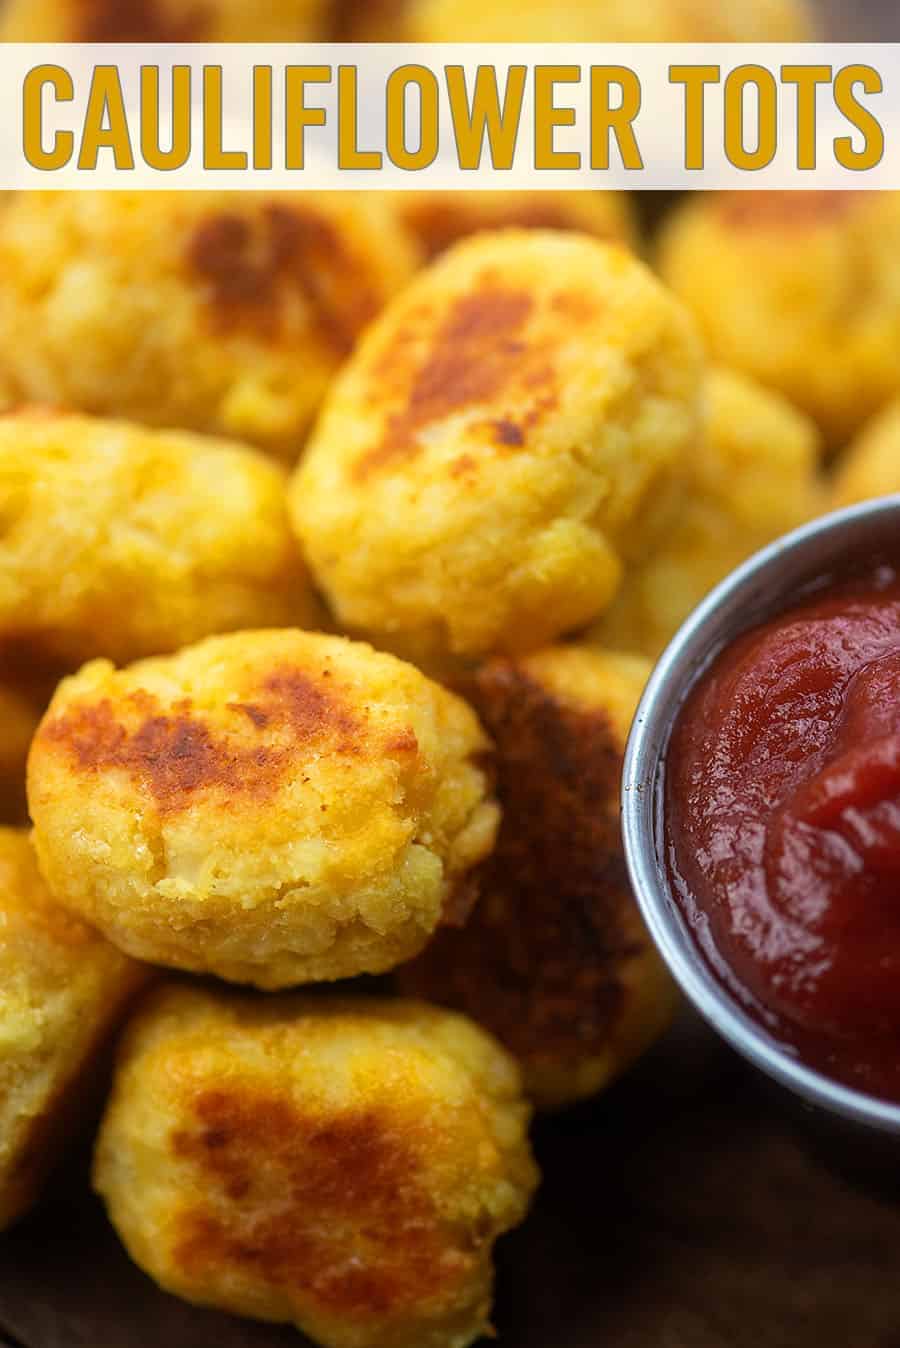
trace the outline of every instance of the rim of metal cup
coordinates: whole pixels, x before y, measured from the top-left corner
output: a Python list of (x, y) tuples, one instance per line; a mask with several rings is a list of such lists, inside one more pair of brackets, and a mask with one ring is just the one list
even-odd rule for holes
[(672, 976), (695, 1008), (718, 1033), (755, 1066), (809, 1104), (839, 1117), (900, 1135), (900, 1107), (842, 1085), (801, 1063), (753, 1020), (710, 970), (670, 891), (664, 856), (661, 799), (664, 765), (673, 723), (691, 687), (720, 651), (739, 634), (787, 607), (803, 587), (832, 574), (838, 577), (855, 562), (887, 553), (900, 555), (900, 493), (828, 514), (786, 535), (758, 553), (721, 582), (683, 624), (654, 669), (636, 713), (625, 756), (622, 792), (622, 820), (626, 860), (631, 882), (646, 925)]

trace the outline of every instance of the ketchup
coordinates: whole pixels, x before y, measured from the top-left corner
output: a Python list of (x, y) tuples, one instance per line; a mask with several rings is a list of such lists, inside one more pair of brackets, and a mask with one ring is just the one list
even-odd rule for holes
[(900, 573), (891, 565), (841, 583), (820, 587), (784, 614), (743, 635), (722, 653), (693, 689), (676, 722), (667, 758), (665, 790), (668, 861), (674, 893), (711, 967), (759, 1020), (804, 1062), (871, 1094), (900, 1101)]

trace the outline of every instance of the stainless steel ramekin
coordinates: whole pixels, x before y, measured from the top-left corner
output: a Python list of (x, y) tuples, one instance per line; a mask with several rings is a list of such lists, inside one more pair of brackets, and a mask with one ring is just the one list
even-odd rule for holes
[(671, 893), (664, 856), (662, 825), (662, 790), (667, 749), (673, 724), (688, 692), (717, 654), (740, 634), (796, 602), (802, 589), (820, 577), (841, 577), (848, 568), (886, 553), (900, 560), (900, 495), (882, 498), (823, 517), (773, 543), (726, 578), (685, 622), (656, 666), (637, 712), (625, 757), (622, 804), (625, 851), (633, 888), (649, 931), (678, 985), (710, 1025), (756, 1067), (810, 1105), (837, 1118), (900, 1136), (900, 1107), (868, 1096), (837, 1083), (802, 1064), (755, 1022), (711, 973)]

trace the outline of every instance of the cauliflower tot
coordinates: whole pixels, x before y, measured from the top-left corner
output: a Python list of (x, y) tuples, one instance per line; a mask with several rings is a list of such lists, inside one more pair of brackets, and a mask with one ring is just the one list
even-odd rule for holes
[(373, 326), (334, 384), (291, 487), (292, 517), (311, 568), (342, 624), (391, 644), (409, 642), (417, 651), (469, 655), (531, 648), (590, 619), (608, 605), (619, 583), (624, 561), (647, 550), (679, 491), (684, 461), (699, 429), (700, 357), (689, 320), (643, 265), (623, 249), (578, 234), (513, 230), (477, 236), (452, 248), (422, 273)]
[(655, 660), (689, 613), (722, 578), (757, 550), (824, 510), (826, 496), (817, 472), (821, 440), (814, 423), (777, 394), (734, 372), (715, 368), (708, 377), (705, 429), (690, 459), (688, 492), (678, 516), (653, 554), (629, 573), (612, 605), (591, 630), (590, 636), (605, 647), (641, 652)]
[(113, 1093), (97, 1144), (93, 1181), (133, 1259), (166, 1289), (188, 1300), (265, 1320), (290, 1322), (326, 1348), (464, 1348), (489, 1330), (493, 1241), (524, 1217), (538, 1177), (526, 1136), (528, 1116), (514, 1062), (489, 1037), (463, 1018), (419, 1004), (287, 995), (264, 999), (174, 987), (162, 990), (143, 1008), (124, 1039)]
[(868, 425), (850, 446), (837, 464), (832, 488), (833, 508), (839, 508), (867, 500), (900, 492), (900, 401), (894, 401)]
[(498, 816), (480, 760), (490, 745), (468, 705), (401, 661), (342, 638), (285, 630), (237, 633), (118, 670), (106, 661), (94, 661), (61, 684), (34, 739), (29, 762), (29, 803), (42, 869), (57, 899), (92, 923), (123, 950), (152, 962), (270, 988), (382, 971), (417, 953), (437, 926), (469, 898), (466, 872), (492, 848)]
[(333, 0), (266, 0), (265, 4), (249, 5), (246, 0), (14, 0), (12, 0), (6, 0), (0, 18), (0, 42), (160, 43), (271, 42), (311, 42), (327, 40)]
[(386, 200), (418, 242), (426, 258), (431, 259), (444, 251), (452, 244), (473, 233), (513, 227), (578, 231), (603, 239), (634, 245), (637, 239), (637, 228), (629, 196), (624, 192), (588, 191), (485, 191), (473, 192), (429, 191), (386, 193)]
[(149, 972), (125, 957), (86, 925), (52, 903), (38, 870), (31, 844), (25, 831), (0, 827), (0, 975), (3, 991), (0, 1001), (0, 1229), (5, 1228), (32, 1204), (68, 1133), (77, 1123), (79, 1106), (90, 1093), (94, 1069), (126, 1004), (149, 977)]
[(666, 1028), (675, 1004), (674, 989), (644, 928), (627, 880), (619, 827), (619, 791), (624, 745), (650, 665), (641, 658), (561, 645), (517, 661), (492, 660), (476, 674), (468, 691), (496, 744), (498, 787), (503, 813), (496, 849), (480, 875), (481, 898), (464, 927), (442, 929), (420, 958), (397, 971), (400, 989), (460, 1009), (495, 1034), (520, 1061), (528, 1094), (541, 1108), (559, 1108), (596, 1093), (622, 1072)]
[(265, 457), (243, 447), (186, 433), (149, 431), (136, 426), (37, 408), (0, 416), (0, 638), (30, 642), (44, 653), (71, 664), (100, 653), (121, 660), (171, 650), (212, 633), (255, 625), (313, 621), (318, 613), (286, 515), (284, 472)]
[(48, 403), (159, 426), (185, 428), (244, 440), (293, 461), (325, 389), (364, 326), (407, 280), (420, 259), (416, 248), (385, 205), (346, 193), (123, 192), (21, 193), (0, 213), (0, 376), (5, 400)]
[(712, 358), (782, 393), (819, 424), (830, 447), (838, 446), (900, 388), (900, 192), (783, 192), (730, 192), (692, 199), (676, 210), (662, 230), (659, 265), (664, 278), (695, 314)]
[(642, 0), (638, 5), (625, 0), (473, 0), (350, 0), (351, 10), (347, 35), (351, 40), (391, 42), (572, 42), (803, 42), (816, 40), (817, 33), (809, 0)]

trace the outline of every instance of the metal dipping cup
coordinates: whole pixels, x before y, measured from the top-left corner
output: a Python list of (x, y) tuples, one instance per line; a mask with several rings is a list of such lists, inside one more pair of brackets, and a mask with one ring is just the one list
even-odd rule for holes
[(665, 860), (662, 810), (664, 773), (670, 735), (678, 713), (693, 685), (721, 650), (742, 633), (798, 602), (806, 586), (832, 575), (838, 580), (857, 565), (874, 564), (880, 555), (900, 559), (900, 494), (845, 509), (817, 520), (781, 538), (731, 573), (688, 618), (668, 647), (653, 672), (637, 712), (625, 756), (622, 798), (624, 844), (631, 882), (648, 929), (675, 981), (707, 1023), (758, 1069), (815, 1110), (824, 1112), (837, 1121), (865, 1126), (867, 1131), (900, 1136), (900, 1105), (873, 1098), (838, 1083), (803, 1064), (753, 1020), (711, 972), (671, 892)]

